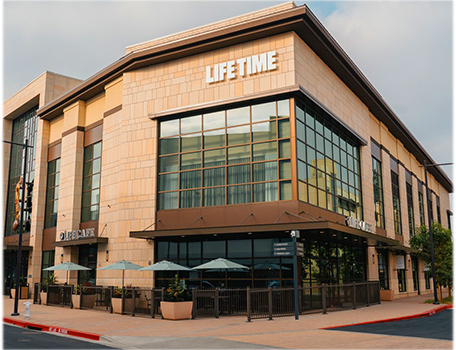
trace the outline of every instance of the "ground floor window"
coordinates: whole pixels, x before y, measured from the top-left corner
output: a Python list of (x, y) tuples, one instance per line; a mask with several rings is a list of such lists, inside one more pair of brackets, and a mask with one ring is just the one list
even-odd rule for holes
[(387, 251), (381, 251), (379, 252), (378, 253), (378, 272), (379, 276), (380, 288), (384, 290), (388, 290), (389, 288), (388, 267), (388, 260), (387, 255), (388, 255)]
[[(254, 288), (281, 287), (293, 287), (293, 262), (292, 257), (275, 257), (273, 250), (274, 243), (285, 242), (292, 242), (289, 233), (281, 232), (265, 233), (200, 236), (162, 239), (156, 242), (156, 261), (165, 259), (189, 267), (193, 267), (217, 258), (222, 257), (249, 267), (249, 270), (239, 271), (217, 271), (208, 270), (185, 272), (180, 272), (179, 276), (186, 279), (187, 283), (190, 287), (211, 288), (217, 287), (226, 288), (244, 287), (249, 286)], [(304, 245), (304, 257), (298, 259), (298, 274), (301, 278), (301, 284), (305, 286), (315, 285), (323, 283), (339, 283), (366, 280), (365, 248), (357, 238), (347, 238), (348, 243), (339, 242), (335, 239), (331, 240), (332, 235), (306, 234), (302, 231), (301, 236), (301, 241)], [(156, 272), (156, 287), (164, 287), (173, 276), (175, 272)]]
[(91, 270), (78, 271), (78, 284), (91, 283), (89, 284), (95, 285), (96, 283), (97, 254), (97, 245), (80, 245), (79, 248), (79, 253), (78, 264), (87, 267), (91, 268)]
[[(55, 250), (51, 250), (49, 251), (43, 251), (42, 256), (42, 269), (43, 269), (53, 266), (54, 266), (55, 262)], [(41, 283), (46, 283), (49, 275), (53, 272), (51, 271), (44, 271), (42, 270), (41, 275)]]
[(418, 259), (416, 258), (412, 258), (412, 264), (413, 282), (414, 290), (417, 291), (419, 291), (419, 278), (418, 263)]

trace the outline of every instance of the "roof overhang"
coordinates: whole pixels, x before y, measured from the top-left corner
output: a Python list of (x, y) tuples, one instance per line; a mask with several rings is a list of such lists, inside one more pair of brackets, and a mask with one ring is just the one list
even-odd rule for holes
[[(181, 40), (139, 51), (135, 51), (125, 56), (94, 75), (75, 88), (44, 106), (38, 110), (38, 115), (45, 120), (49, 120), (62, 114), (65, 107), (79, 100), (86, 100), (104, 91), (104, 85), (120, 76), (125, 72), (156, 64), (194, 55), (262, 38), (287, 32), (296, 32), (306, 43), (360, 99), (378, 119), (384, 123), (392, 134), (402, 142), (408, 151), (412, 153), (421, 164), (425, 160), (431, 164), (435, 163), (429, 155), (400, 120), (369, 81), (309, 9), (303, 5), (270, 16), (252, 20), (248, 22)], [(453, 184), (441, 167), (429, 167), (429, 171), (449, 192), (453, 191)]]
[(53, 246), (56, 247), (64, 247), (81, 245), (102, 244), (107, 244), (108, 242), (108, 238), (104, 237), (94, 237), (96, 238), (92, 238), (73, 240), (65, 241), (53, 242)]

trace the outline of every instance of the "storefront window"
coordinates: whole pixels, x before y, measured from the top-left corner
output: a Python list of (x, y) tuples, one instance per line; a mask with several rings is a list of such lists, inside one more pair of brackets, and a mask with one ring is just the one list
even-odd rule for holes
[(414, 290), (417, 291), (419, 290), (419, 275), (418, 266), (418, 262), (417, 258), (412, 258), (412, 266), (413, 282)]
[(85, 222), (94, 220), (98, 220), (99, 212), (100, 183), (101, 161), (101, 142), (99, 142), (86, 147), (85, 146), (84, 153), (83, 185), (82, 202), (82, 214), (81, 221)]
[(396, 255), (396, 266), (398, 281), (398, 286), (399, 292), (406, 292), (406, 286), (405, 265), (405, 256), (403, 255)]
[(45, 221), (45, 228), (55, 227), (57, 224), (58, 202), (59, 192), (60, 164), (60, 158), (52, 161), (48, 163), (47, 185), (46, 198)]
[(41, 283), (46, 283), (49, 275), (53, 271), (43, 271), (43, 269), (53, 266), (54, 266), (55, 257), (55, 253), (54, 249), (49, 251), (43, 251), (42, 254), (42, 266), (41, 279)]
[(342, 130), (333, 125), (325, 115), (318, 113), (308, 106), (298, 101), (296, 108), (296, 126), (299, 190), (299, 200), (344, 215), (362, 219), (361, 188), (358, 145), (351, 137)]
[(291, 164), (289, 112), (290, 100), (281, 100), (226, 110), (200, 115), (160, 122), (159, 185), (158, 210), (247, 203), (286, 200), (291, 199)]
[(378, 269), (380, 285), (380, 288), (384, 290), (388, 290), (389, 288), (388, 260), (386, 251), (379, 251), (378, 254)]

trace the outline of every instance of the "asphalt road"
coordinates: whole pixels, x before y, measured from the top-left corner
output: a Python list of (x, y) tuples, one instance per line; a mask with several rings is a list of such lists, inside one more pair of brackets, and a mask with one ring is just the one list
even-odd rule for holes
[(55, 335), (40, 331), (14, 326), (3, 324), (3, 349), (112, 349), (114, 348), (87, 341), (81, 340), (70, 337), (66, 337)]
[(452, 340), (453, 320), (452, 322), (453, 311), (452, 309), (448, 309), (431, 316), (422, 318), (382, 323), (351, 326), (331, 329), (331, 330), (378, 334), (399, 336), (416, 337), (443, 340)]

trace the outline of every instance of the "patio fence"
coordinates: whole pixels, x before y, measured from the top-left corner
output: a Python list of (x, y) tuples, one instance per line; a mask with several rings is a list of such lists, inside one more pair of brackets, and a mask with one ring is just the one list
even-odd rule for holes
[[(193, 305), (192, 318), (231, 316), (246, 316), (248, 321), (254, 319), (269, 318), (294, 315), (294, 288), (267, 288), (261, 289), (248, 287), (233, 289), (191, 289)], [(328, 285), (323, 284), (315, 287), (302, 287), (298, 288), (299, 313), (323, 312), (362, 307), (380, 303), (380, 285), (378, 280), (368, 282)], [(165, 289), (124, 287), (121, 296), (121, 314), (150, 317), (161, 316), (160, 303), (165, 294)], [(83, 300), (89, 299), (88, 295), (95, 295), (92, 309), (102, 311), (113, 312), (111, 299), (115, 297), (115, 287), (90, 286), (82, 288), (82, 293), (74, 297), (80, 297), (79, 305), (84, 308)], [(66, 285), (46, 286), (47, 293), (47, 305), (55, 305), (73, 307), (72, 295), (74, 287)], [(43, 287), (37, 282), (34, 287), (34, 303), (41, 303), (39, 290)]]

